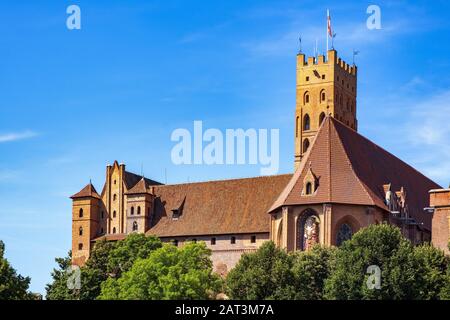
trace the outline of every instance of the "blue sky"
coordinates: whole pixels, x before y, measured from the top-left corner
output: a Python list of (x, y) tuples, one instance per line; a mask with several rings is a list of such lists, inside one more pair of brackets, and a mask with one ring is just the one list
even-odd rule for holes
[[(299, 34), (303, 39), (303, 50), (312, 55), (315, 39), (319, 39), (319, 51), (325, 51), (326, 8), (331, 9), (333, 29), (337, 34), (335, 45), (339, 55), (351, 63), (352, 49), (358, 49), (358, 116), (360, 132), (446, 187), (450, 180), (450, 25), (446, 18), (450, 5), (444, 1), (338, 1), (180, 1), (60, 1), (9, 1), (0, 2), (0, 229), (0, 239), (6, 243), (6, 256), (21, 274), (32, 276), (31, 289), (43, 293), (56, 257), (65, 256), (71, 245), (71, 196), (91, 180), (100, 192), (104, 180), (105, 166), (116, 159), (127, 164), (128, 170), (139, 173), (143, 164), (145, 176), (165, 182), (165, 171), (169, 183), (218, 179), (259, 175), (260, 166), (174, 166), (170, 157), (172, 131), (177, 128), (192, 128), (194, 120), (202, 120), (205, 128), (280, 128), (280, 174), (293, 170), (293, 118), (295, 103), (295, 65)], [(66, 29), (66, 7), (75, 3), (81, 7), (82, 30)], [(382, 30), (366, 29), (367, 8), (372, 3), (381, 7)]]

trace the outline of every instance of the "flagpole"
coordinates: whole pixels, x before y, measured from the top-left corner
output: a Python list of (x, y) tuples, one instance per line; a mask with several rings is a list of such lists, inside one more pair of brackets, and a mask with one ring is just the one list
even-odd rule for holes
[(329, 9), (327, 9), (327, 19), (326, 34), (326, 43), (327, 53), (329, 49), (329, 41), (328, 32), (329, 34), (328, 30), (329, 16)]

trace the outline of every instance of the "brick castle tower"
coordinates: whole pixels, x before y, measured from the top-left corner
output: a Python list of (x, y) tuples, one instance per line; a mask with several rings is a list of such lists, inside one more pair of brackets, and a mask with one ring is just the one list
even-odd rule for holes
[(357, 130), (356, 107), (357, 85), (357, 66), (351, 66), (338, 57), (336, 50), (329, 50), (327, 57), (320, 55), (316, 58), (311, 56), (305, 62), (305, 56), (302, 52), (297, 55), (297, 76), (296, 99), (295, 124), (295, 169), (297, 169), (303, 155), (307, 151), (313, 140), (323, 120), (328, 114), (356, 131)]

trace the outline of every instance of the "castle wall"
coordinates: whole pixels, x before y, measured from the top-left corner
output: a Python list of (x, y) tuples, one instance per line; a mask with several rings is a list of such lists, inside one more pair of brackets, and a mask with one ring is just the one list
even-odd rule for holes
[[(174, 239), (178, 241), (178, 246), (183, 246), (186, 242), (196, 240), (197, 242), (202, 241), (205, 243), (208, 248), (212, 250), (211, 258), (213, 263), (214, 272), (215, 271), (223, 275), (227, 273), (236, 265), (243, 253), (250, 253), (254, 252), (266, 241), (270, 240), (269, 233), (256, 233), (254, 234), (251, 233), (247, 234), (225, 235), (213, 235), (201, 236), (183, 237), (163, 238), (163, 242), (173, 243)], [(235, 243), (231, 244), (231, 237), (235, 237)], [(252, 244), (252, 236), (255, 237), (255, 242)], [(211, 239), (215, 238), (215, 244), (212, 244)]]
[(450, 254), (448, 246), (450, 241), (450, 189), (444, 189), (440, 190), (434, 190), (430, 191), (430, 206), (434, 208), (434, 211), (432, 219), (432, 242), (434, 246), (439, 248), (443, 250), (448, 254)]

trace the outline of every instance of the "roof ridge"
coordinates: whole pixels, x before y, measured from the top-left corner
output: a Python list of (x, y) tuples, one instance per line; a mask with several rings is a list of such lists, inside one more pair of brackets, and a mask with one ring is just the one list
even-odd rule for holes
[(271, 175), (247, 177), (239, 178), (224, 179), (212, 180), (198, 181), (190, 182), (178, 183), (170, 184), (156, 185), (155, 187), (161, 188), (162, 187), (178, 186), (183, 185), (202, 184), (216, 182), (226, 182), (242, 180), (264, 179), (269, 179), (269, 178), (293, 175), (293, 173), (285, 173), (283, 174)]
[(335, 122), (339, 124), (344, 130), (347, 130), (351, 132), (364, 140), (370, 144), (381, 150), (384, 153), (394, 158), (403, 163), (420, 175), (430, 181), (437, 185), (439, 185), (432, 180), (416, 169), (411, 165), (406, 162), (385, 149), (376, 143), (372, 141), (363, 135), (352, 129), (348, 127), (344, 124), (333, 118), (332, 118)]
[(297, 182), (303, 171), (307, 162), (307, 159), (309, 159), (310, 155), (316, 146), (317, 138), (322, 129), (325, 125), (326, 120), (324, 120), (316, 134), (310, 146), (302, 158), (297, 169), (295, 171), (287, 185), (285, 187), (269, 209), (268, 212), (271, 212), (282, 206), (289, 197), (293, 191)]
[[(373, 196), (372, 198), (371, 192), (368, 191), (368, 187), (365, 183), (361, 181), (361, 178), (356, 172), (352, 162), (349, 157), (346, 149), (342, 141), (342, 138), (339, 133), (338, 130), (335, 130), (338, 136), (338, 141), (342, 149), (343, 149), (345, 158), (347, 163), (350, 165), (351, 169), (351, 173), (354, 175), (358, 182), (362, 187), (364, 191), (369, 198), (372, 202), (372, 205), (376, 205), (376, 201), (374, 201)], [(331, 188), (331, 170), (330, 172), (330, 190)], [(331, 160), (330, 162), (330, 169), (331, 167)], [(333, 200), (331, 196), (330, 198)]]

